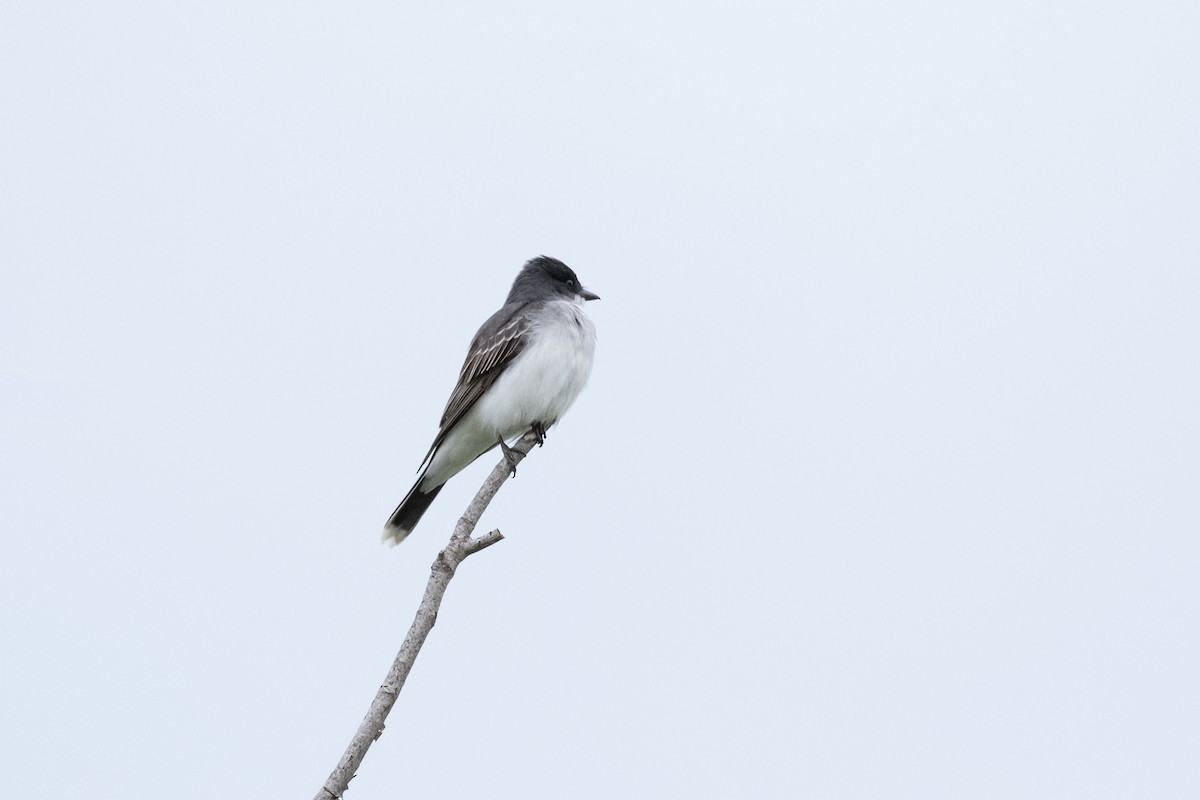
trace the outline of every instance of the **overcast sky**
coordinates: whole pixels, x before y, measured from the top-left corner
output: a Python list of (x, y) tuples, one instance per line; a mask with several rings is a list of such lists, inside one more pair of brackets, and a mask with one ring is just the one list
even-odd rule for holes
[(367, 756), (348, 797), (681, 798), (1194, 798), (1200, 796), (1200, 47), (1200, 6), (1188, 2), (828, 3), (75, 3), (7, 2), (0, 16), (0, 775), (21, 798), (311, 798), (337, 761), (401, 643), (439, 547), (494, 460), (489, 456), (452, 481), (402, 547), (384, 548), (379, 529), (412, 481), (476, 327), (500, 305), (521, 263), (542, 252), (566, 261), (603, 300), (589, 305), (600, 338), (590, 387), (483, 518), (508, 538), (463, 565), (383, 736)]

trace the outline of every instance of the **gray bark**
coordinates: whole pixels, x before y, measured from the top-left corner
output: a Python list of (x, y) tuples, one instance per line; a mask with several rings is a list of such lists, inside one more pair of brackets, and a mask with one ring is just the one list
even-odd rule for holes
[[(313, 800), (327, 800), (341, 798), (371, 745), (383, 733), (385, 720), (390, 712), (424, 642), (434, 625), (443, 596), (458, 566), (469, 556), (501, 540), (503, 536), (498, 529), (479, 537), (471, 536), (483, 512), (515, 468), (503, 457), (490, 474), (462, 517), (458, 521), (448, 544), (438, 554), (431, 568), (431, 574), (423, 597), (408, 633), (385, 679), (340, 761)], [(537, 442), (537, 436), (531, 431), (523, 436), (511, 449), (515, 462), (519, 463)]]

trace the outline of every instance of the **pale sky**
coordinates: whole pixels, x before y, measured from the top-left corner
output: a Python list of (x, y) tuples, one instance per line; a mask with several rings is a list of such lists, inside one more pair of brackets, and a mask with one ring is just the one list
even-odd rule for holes
[(403, 640), (437, 551), (494, 460), (489, 456), (452, 481), (408, 541), (391, 551), (378, 541), (382, 524), (412, 482), (475, 328), (500, 305), (521, 263), (542, 252), (566, 261), (603, 300), (589, 307), (600, 337), (590, 387), (483, 518), (508, 538), (463, 565), (383, 736), (367, 756), (348, 798), (945, 798), (1194, 798), (1200, 795), (1200, 312), (1200, 5), (1162, 2), (598, 4), (117, 3), (8, 3), (0, 13), (0, 531), (0, 776), (23, 798), (311, 798), (335, 764)]

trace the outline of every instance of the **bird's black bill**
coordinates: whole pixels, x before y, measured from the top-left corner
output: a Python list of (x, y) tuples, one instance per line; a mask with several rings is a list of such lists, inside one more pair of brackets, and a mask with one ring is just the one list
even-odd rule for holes
[(600, 299), (599, 295), (585, 289), (580, 289), (580, 295), (585, 301), (598, 300)]

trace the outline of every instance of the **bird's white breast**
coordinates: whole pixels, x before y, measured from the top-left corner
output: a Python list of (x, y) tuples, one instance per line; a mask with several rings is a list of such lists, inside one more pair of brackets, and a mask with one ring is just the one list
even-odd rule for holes
[(549, 426), (561, 419), (585, 386), (591, 371), (596, 339), (595, 327), (584, 311), (582, 297), (574, 301), (553, 301), (540, 311), (538, 326), (531, 332), (529, 342), (445, 439), (432, 458), (421, 484), (427, 490), (439, 486), (502, 438), (508, 440), (524, 433), (537, 421)]
[(523, 433), (536, 421), (549, 425), (561, 419), (585, 386), (591, 371), (596, 340), (595, 328), (583, 309), (583, 300), (563, 300), (550, 302), (541, 311), (539, 325), (531, 332), (530, 341), (478, 403), (478, 421), (507, 440)]

